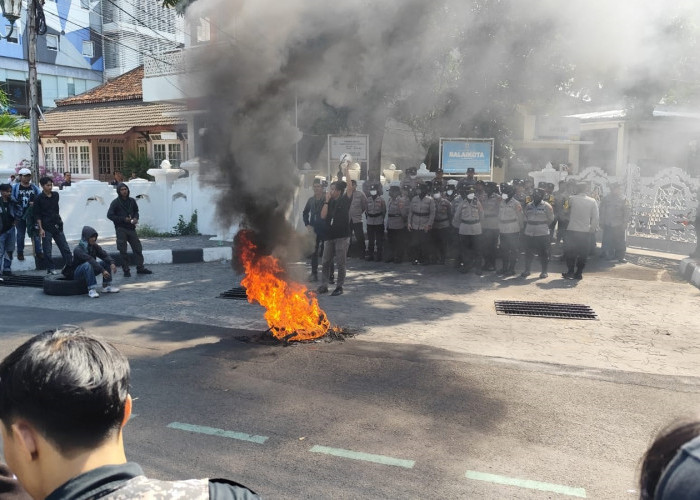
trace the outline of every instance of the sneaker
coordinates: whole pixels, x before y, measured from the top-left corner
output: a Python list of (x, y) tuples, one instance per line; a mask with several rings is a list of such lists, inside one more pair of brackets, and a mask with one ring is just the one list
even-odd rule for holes
[(582, 280), (582, 273), (576, 273), (575, 275), (574, 273), (573, 279), (578, 280)]
[(19, 261), (23, 261), (25, 260), (23, 252), (18, 252), (17, 257)]
[(570, 280), (576, 279), (573, 277), (575, 276), (574, 273), (570, 272), (565, 272), (567, 273), (562, 273), (562, 278)]
[(47, 275), (56, 275), (60, 273), (54, 269), (50, 269), (52, 270), (47, 270)]
[(343, 294), (343, 288), (341, 287), (337, 287), (331, 294), (331, 296), (338, 296)]
[(137, 274), (145, 274), (143, 275), (153, 274), (152, 271), (144, 267), (145, 268), (137, 269)]
[(131, 277), (131, 274), (129, 269), (127, 269), (123, 271), (123, 276), (126, 277)]
[(102, 288), (102, 292), (105, 293), (117, 293), (121, 290), (119, 288), (111, 285), (109, 285), (107, 286)]
[(619, 259), (618, 258), (618, 263), (626, 263), (628, 262), (627, 259), (623, 258)]
[(324, 285), (320, 285), (316, 290), (318, 294), (324, 294), (328, 292), (328, 287)]
[(529, 271), (523, 271), (520, 275), (520, 277), (526, 278), (527, 277), (531, 274)]
[(91, 298), (99, 298), (99, 294), (94, 288), (90, 288), (88, 292), (88, 296)]
[(540, 273), (539, 278), (541, 279), (548, 278), (549, 274), (545, 272), (541, 272), (543, 273)]

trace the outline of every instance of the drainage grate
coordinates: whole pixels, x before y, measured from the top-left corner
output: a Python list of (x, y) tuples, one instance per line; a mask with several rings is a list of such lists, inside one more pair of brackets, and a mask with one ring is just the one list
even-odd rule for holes
[(221, 298), (243, 300), (247, 300), (246, 288), (239, 286), (231, 289), (222, 293), (217, 297)]
[(10, 276), (2, 276), (2, 281), (0, 282), (0, 286), (17, 286), (30, 287), (43, 288), (44, 276), (20, 275), (12, 275)]
[(598, 318), (595, 312), (588, 306), (581, 304), (553, 303), (543, 302), (513, 301), (495, 301), (496, 310), (498, 314), (553, 318), (594, 320)]

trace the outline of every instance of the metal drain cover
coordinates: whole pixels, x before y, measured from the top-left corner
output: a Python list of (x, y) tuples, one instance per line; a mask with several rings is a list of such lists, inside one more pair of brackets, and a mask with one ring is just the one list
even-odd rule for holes
[(44, 276), (24, 275), (18, 275), (14, 274), (10, 276), (1, 276), (2, 280), (0, 283), (0, 286), (19, 286), (30, 287), (43, 288)]
[(516, 301), (495, 301), (496, 310), (498, 314), (539, 317), (567, 319), (572, 319), (593, 320), (598, 319), (594, 311), (589, 306), (581, 304), (556, 303), (542, 302)]
[(247, 293), (246, 288), (239, 286), (226, 291), (221, 293), (218, 297), (221, 298), (243, 300), (247, 300)]

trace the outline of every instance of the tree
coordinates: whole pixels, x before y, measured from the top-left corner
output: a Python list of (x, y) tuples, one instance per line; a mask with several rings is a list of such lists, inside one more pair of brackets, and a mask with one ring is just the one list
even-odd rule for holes
[(22, 118), (16, 115), (11, 114), (7, 112), (10, 104), (9, 99), (6, 93), (0, 89), (0, 108), (3, 112), (0, 112), (0, 134), (5, 134), (18, 137), (22, 137), (28, 139), (30, 134), (30, 128), (28, 123)]

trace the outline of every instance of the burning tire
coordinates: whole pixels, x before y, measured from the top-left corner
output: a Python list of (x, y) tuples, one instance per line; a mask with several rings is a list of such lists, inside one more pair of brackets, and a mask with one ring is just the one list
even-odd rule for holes
[(46, 295), (63, 296), (81, 295), (87, 293), (87, 282), (83, 279), (75, 280), (66, 278), (62, 275), (49, 275), (44, 278), (43, 285), (43, 290)]

